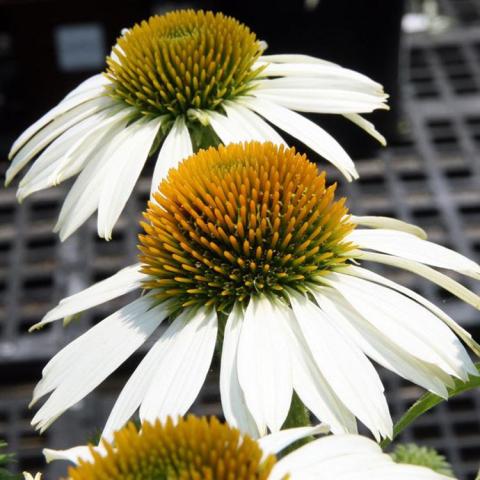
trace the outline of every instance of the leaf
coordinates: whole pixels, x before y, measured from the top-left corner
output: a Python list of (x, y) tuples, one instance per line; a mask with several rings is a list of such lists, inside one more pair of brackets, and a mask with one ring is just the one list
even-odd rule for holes
[[(381, 443), (382, 448), (386, 447), (408, 426), (420, 416), (445, 400), (442, 398), (432, 393), (426, 393), (407, 410), (407, 411), (394, 426), (392, 439), (384, 439)], [(480, 386), (480, 363), (476, 363), (475, 366), (479, 372), (479, 376), (470, 376), (466, 382), (456, 379), (454, 380), (455, 386), (447, 390), (449, 399), (467, 391), (471, 390)]]

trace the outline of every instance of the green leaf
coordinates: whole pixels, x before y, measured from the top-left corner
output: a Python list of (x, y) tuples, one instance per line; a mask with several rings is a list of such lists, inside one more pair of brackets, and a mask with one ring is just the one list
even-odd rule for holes
[[(409, 425), (420, 416), (445, 400), (437, 395), (430, 393), (425, 393), (418, 401), (413, 404), (394, 426), (392, 440), (386, 438), (381, 444), (382, 448), (386, 447)], [(452, 398), (460, 394), (478, 387), (480, 387), (480, 362), (474, 365), (479, 373), (479, 376), (470, 376), (466, 382), (457, 379), (453, 380), (455, 384), (452, 388), (448, 389), (448, 399)]]

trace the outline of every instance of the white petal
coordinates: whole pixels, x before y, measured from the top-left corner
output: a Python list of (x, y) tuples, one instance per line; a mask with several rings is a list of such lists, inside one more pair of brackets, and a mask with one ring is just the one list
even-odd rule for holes
[(360, 115), (356, 113), (347, 113), (343, 116), (364, 130), (379, 142), (381, 145), (386, 146), (387, 142), (385, 138), (381, 133), (377, 131), (373, 123), (367, 120)]
[(381, 365), (399, 375), (431, 391), (444, 398), (449, 396), (445, 385), (450, 383), (449, 379), (437, 366), (420, 360), (406, 352), (398, 345), (394, 336), (389, 337), (373, 326), (365, 319), (339, 295), (330, 289), (325, 288), (320, 291), (312, 291), (319, 305), (336, 323), (340, 329), (360, 347), (365, 354)]
[[(378, 98), (384, 99), (386, 96), (375, 87), (369, 84), (360, 83), (357, 81), (347, 78), (310, 77), (300, 77), (296, 76), (294, 77), (263, 78), (255, 81), (254, 88), (260, 90), (294, 89), (317, 90), (335, 89), (353, 92), (359, 92), (376, 96)], [(320, 91), (317, 95), (321, 95)]]
[(174, 416), (185, 414), (196, 398), (204, 382), (210, 366), (216, 341), (218, 325), (216, 314), (214, 310), (200, 309), (194, 313), (187, 311), (179, 316), (159, 340), (163, 345), (156, 366), (156, 374), (153, 378), (140, 408), (140, 419), (152, 421), (158, 418), (163, 421), (167, 415)]
[(115, 125), (106, 135), (102, 140), (100, 147), (90, 157), (85, 167), (73, 185), (63, 203), (57, 223), (54, 228), (54, 231), (58, 232), (62, 241), (72, 234), (79, 227), (94, 213), (98, 206), (99, 199), (102, 192), (101, 188), (104, 182), (115, 168), (115, 166), (112, 162), (112, 152), (122, 143), (127, 131), (126, 126), (126, 120)]
[(356, 229), (348, 235), (347, 240), (352, 242), (365, 249), (374, 250), (419, 262), (429, 265), (441, 268), (450, 269), (472, 277), (476, 279), (480, 279), (480, 267), (477, 263), (454, 251), (442, 246), (426, 240), (422, 240), (409, 233), (384, 229), (366, 230)]
[(299, 325), (319, 369), (343, 402), (372, 432), (376, 438), (383, 436), (392, 437), (392, 423), (383, 391), (383, 387), (379, 377), (373, 366), (357, 346), (348, 338), (344, 337), (333, 320), (305, 297), (292, 292), (290, 296), (291, 304)]
[(49, 398), (33, 418), (32, 424), (43, 430), (59, 415), (83, 398), (89, 393), (126, 360), (134, 351), (138, 349), (153, 332), (169, 313), (163, 305), (154, 306), (154, 300), (149, 295), (140, 298), (111, 315), (72, 342), (53, 357), (44, 369), (42, 379), (35, 388), (32, 403), (45, 394), (55, 389)]
[(112, 152), (110, 162), (115, 165), (101, 187), (101, 194), (98, 206), (98, 235), (110, 241), (113, 228), (130, 196), (146, 161), (153, 142), (161, 123), (161, 119), (156, 118), (152, 120), (140, 120), (127, 127), (128, 135), (123, 142), (119, 144), (117, 149)]
[(100, 88), (106, 86), (111, 85), (111, 81), (102, 73), (90, 77), (81, 83), (75, 88), (65, 96), (65, 98), (59, 103), (62, 103), (69, 99), (74, 97), (79, 94), (82, 94), (88, 92), (93, 95), (93, 91), (105, 92), (105, 88)]
[(293, 384), (294, 389), (306, 407), (319, 419), (328, 424), (333, 433), (357, 433), (357, 425), (355, 417), (346, 407), (339, 398), (316, 365), (312, 357), (308, 346), (292, 311), (285, 322), (282, 316), (277, 319), (278, 327), (283, 328), (288, 339), (289, 350), (291, 351)]
[[(414, 300), (428, 309), (455, 332), (463, 341), (467, 345), (468, 345), (477, 356), (480, 356), (480, 346), (473, 338), (471, 334), (464, 329), (442, 310), (422, 296), (411, 290), (369, 270), (356, 266), (351, 265), (347, 268), (343, 269), (342, 272), (382, 284), (400, 292)], [(474, 370), (470, 371), (471, 374), (477, 374), (477, 370), (475, 367)]]
[[(263, 76), (276, 77), (280, 76), (293, 77), (320, 77), (335, 80), (349, 79), (370, 86), (380, 92), (383, 91), (383, 87), (378, 83), (358, 72), (344, 68), (335, 64), (307, 63), (289, 63), (277, 64), (271, 63), (266, 65), (262, 73)], [(265, 63), (256, 62), (258, 66), (264, 66)]]
[(303, 446), (282, 458), (275, 466), (271, 474), (271, 480), (281, 479), (285, 475), (290, 473), (293, 479), (298, 478), (304, 478), (301, 474), (305, 474), (314, 469), (321, 469), (322, 464), (333, 458), (343, 458), (349, 455), (369, 455), (373, 459), (379, 456), (383, 461), (394, 463), (384, 458), (383, 454), (379, 446), (371, 440), (365, 437), (357, 435), (334, 435), (320, 438)]
[[(12, 146), (8, 156), (10, 160), (24, 144), (42, 128), (57, 117), (71, 109), (91, 99), (99, 96), (103, 93), (104, 89), (100, 82), (93, 88), (93, 84), (98, 81), (98, 77), (103, 77), (103, 75), (95, 75), (82, 83), (68, 95), (57, 105), (45, 114), (38, 120), (24, 131), (17, 139)], [(83, 88), (86, 84), (88, 88)]]
[(24, 480), (41, 480), (42, 478), (42, 474), (39, 472), (36, 473), (34, 478), (29, 472), (24, 471), (22, 473)]
[(26, 143), (15, 155), (6, 173), (6, 184), (8, 184), (21, 169), (37, 154), (51, 142), (66, 130), (87, 117), (97, 112), (113, 105), (112, 100), (107, 97), (100, 97), (80, 104), (74, 108), (58, 116), (50, 123)]
[(237, 355), (238, 345), (244, 313), (240, 305), (236, 303), (228, 318), (225, 328), (223, 341), (220, 374), (220, 386), (221, 400), (223, 413), (228, 424), (239, 429), (254, 438), (259, 438), (259, 433), (254, 420), (249, 411), (245, 402), (245, 398), (238, 379), (237, 366)]
[[(89, 462), (93, 461), (93, 457), (89, 446), (77, 446), (69, 449), (63, 450), (44, 449), (42, 453), (44, 454), (47, 464), (53, 461), (60, 460), (69, 461), (75, 464), (78, 464), (80, 460)], [(99, 453), (103, 453), (105, 448), (98, 446), (94, 447), (91, 447)]]
[(383, 480), (387, 478), (397, 480), (412, 480), (416, 479), (433, 480), (447, 480), (448, 478), (424, 467), (396, 464), (389, 455), (383, 453), (377, 444), (368, 438), (357, 435), (338, 435), (322, 437), (300, 448), (282, 458), (274, 467), (269, 478), (271, 480), (278, 480), (288, 473), (293, 480), (303, 479), (342, 480)]
[(329, 65), (335, 65), (334, 63), (315, 57), (307, 55), (301, 54), (274, 54), (270, 55), (263, 55), (259, 57), (258, 62), (265, 63), (314, 63)]
[(459, 283), (447, 276), (429, 267), (418, 262), (390, 255), (386, 255), (363, 251), (359, 251), (354, 254), (356, 259), (371, 261), (393, 266), (415, 273), (426, 278), (442, 287), (454, 295), (478, 309), (480, 309), (480, 297)]
[(275, 304), (269, 298), (262, 296), (258, 298), (253, 297), (250, 301), (246, 311), (239, 340), (237, 360), (239, 382), (244, 393), (246, 402), (262, 436), (266, 433), (266, 426), (273, 432), (280, 430), (288, 414), (293, 392), (291, 365), (289, 346), (282, 331), (276, 327), (277, 319), (283, 316), (288, 318), (287, 307)]
[(237, 103), (229, 102), (225, 102), (224, 107), (228, 117), (234, 122), (242, 126), (249, 136), (248, 140), (256, 140), (262, 142), (269, 141), (273, 143), (286, 146), (285, 142), (277, 132), (260, 117), (250, 110)]
[(259, 439), (257, 441), (262, 451), (264, 456), (272, 454), (276, 454), (294, 442), (303, 438), (310, 436), (329, 433), (329, 426), (325, 424), (318, 424), (320, 425), (313, 426), (293, 428), (282, 430), (278, 432), (270, 434)]
[(467, 378), (463, 367), (468, 358), (467, 354), (460, 342), (448, 327), (427, 309), (403, 295), (393, 290), (359, 278), (337, 273), (333, 273), (326, 278), (326, 283), (332, 286), (341, 293), (346, 300), (369, 322), (382, 332), (389, 336), (406, 351), (420, 359), (436, 365), (449, 375), (454, 375), (460, 378)]
[(241, 100), (247, 107), (256, 112), (278, 127), (299, 140), (329, 161), (334, 165), (345, 175), (348, 180), (358, 177), (354, 164), (348, 155), (335, 139), (313, 122), (299, 114), (281, 106), (265, 100), (255, 99), (245, 97)]
[(246, 130), (242, 124), (224, 115), (214, 111), (206, 112), (211, 126), (224, 145), (228, 145), (230, 143), (237, 143), (251, 140), (248, 130)]
[(414, 235), (423, 240), (427, 240), (427, 235), (424, 230), (417, 226), (391, 217), (373, 216), (361, 216), (349, 215), (349, 221), (355, 224), (373, 228), (385, 229), (402, 231)]
[(130, 115), (131, 110), (123, 109), (118, 112), (116, 108), (109, 108), (92, 115), (69, 129), (48, 146), (45, 150), (35, 161), (30, 169), (21, 181), (17, 196), (20, 201), (36, 191), (56, 185), (67, 178), (76, 174), (83, 168), (93, 150), (97, 148), (99, 143), (103, 138), (115, 125), (124, 120)]
[(151, 192), (156, 192), (160, 183), (167, 175), (170, 168), (176, 168), (183, 159), (187, 158), (193, 154), (193, 149), (189, 132), (183, 117), (177, 117), (161, 148), (156, 162), (151, 185)]
[(290, 109), (303, 112), (310, 112), (330, 114), (337, 113), (347, 114), (352, 112), (363, 113), (369, 113), (377, 109), (388, 109), (388, 107), (384, 102), (385, 98), (382, 96), (376, 96), (350, 90), (325, 89), (286, 88), (282, 89), (278, 88), (272, 89), (263, 88), (260, 90), (254, 90), (250, 93), (256, 97), (284, 106)]
[(46, 324), (66, 317), (71, 316), (108, 301), (123, 295), (141, 286), (141, 281), (145, 279), (146, 275), (140, 272), (140, 264), (135, 264), (122, 269), (115, 274), (95, 284), (80, 292), (65, 298), (60, 301), (58, 305), (47, 313), (40, 322), (31, 327), (30, 331), (40, 328)]

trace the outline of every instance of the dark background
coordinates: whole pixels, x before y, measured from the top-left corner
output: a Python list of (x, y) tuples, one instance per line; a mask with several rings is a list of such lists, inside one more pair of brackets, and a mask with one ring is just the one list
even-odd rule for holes
[[(0, 0), (0, 174), (7, 169), (7, 151), (17, 135), (40, 115), (53, 106), (81, 80), (105, 68), (103, 59), (121, 30), (155, 12), (186, 6), (202, 6), (224, 11), (247, 23), (269, 46), (268, 53), (306, 53), (334, 61), (367, 74), (384, 84), (391, 97), (392, 111), (369, 116), (390, 142), (388, 149), (380, 149), (368, 136), (343, 120), (326, 115), (313, 117), (344, 145), (357, 162), (361, 178), (353, 184), (340, 184), (354, 213), (393, 216), (419, 224), (427, 230), (432, 240), (447, 245), (473, 258), (480, 259), (480, 2), (476, 0), (439, 0), (439, 14), (449, 27), (438, 33), (429, 31), (399, 36), (402, 11), (410, 12), (416, 5), (395, 0), (324, 0), (309, 10), (303, 1), (279, 2), (260, 1), (160, 2), (138, 1), (42, 1)], [(16, 184), (0, 191), (0, 434), (18, 454), (19, 464), (12, 464), (12, 470), (46, 471), (46, 480), (56, 478), (65, 467), (58, 463), (46, 469), (40, 450), (45, 447), (64, 448), (85, 442), (101, 429), (115, 396), (142, 355), (142, 350), (99, 388), (61, 418), (41, 437), (29, 425), (32, 414), (27, 407), (34, 384), (39, 380), (43, 365), (66, 343), (126, 301), (116, 301), (85, 314), (81, 321), (63, 329), (60, 322), (32, 335), (26, 331), (63, 297), (111, 274), (135, 260), (137, 222), (149, 193), (148, 168), (115, 231), (111, 243), (97, 238), (94, 218), (64, 244), (51, 232), (69, 184), (38, 193), (19, 206), (15, 199)], [(473, 479), (480, 463), (480, 394), (473, 391), (436, 408), (407, 431), (403, 438), (439, 448), (453, 462), (458, 478)], [(480, 314), (435, 287), (408, 274), (394, 272), (394, 278), (433, 300), (480, 338)], [(421, 389), (383, 371), (393, 416), (398, 417), (421, 393)], [(196, 413), (219, 414), (218, 380), (213, 373), (193, 408)], [(337, 172), (327, 169), (331, 180), (337, 179)]]

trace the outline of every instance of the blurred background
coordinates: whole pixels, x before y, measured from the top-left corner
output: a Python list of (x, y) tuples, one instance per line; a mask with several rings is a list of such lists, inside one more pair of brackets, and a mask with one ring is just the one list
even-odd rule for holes
[[(480, 261), (480, 0), (402, 0), (297, 0), (278, 2), (252, 0), (232, 1), (165, 2), (141, 0), (87, 0), (66, 2), (61, 0), (0, 0), (0, 172), (3, 180), (6, 169), (8, 148), (21, 131), (59, 100), (81, 80), (104, 69), (106, 55), (121, 29), (152, 14), (185, 7), (218, 9), (248, 24), (269, 46), (268, 53), (304, 53), (318, 56), (360, 71), (384, 84), (393, 110), (368, 116), (389, 140), (389, 148), (379, 149), (365, 133), (339, 119), (311, 116), (342, 142), (357, 163), (360, 181), (340, 187), (357, 215), (389, 215), (423, 226), (433, 240)], [(54, 479), (65, 472), (65, 465), (55, 464), (45, 467), (41, 448), (66, 448), (92, 439), (100, 430), (119, 390), (149, 345), (149, 343), (94, 392), (54, 423), (41, 437), (29, 426), (32, 413), (27, 406), (44, 365), (60, 348), (125, 302), (110, 302), (64, 329), (59, 322), (31, 335), (26, 330), (63, 298), (135, 261), (137, 221), (148, 197), (151, 171), (147, 168), (109, 243), (97, 238), (94, 218), (64, 244), (51, 232), (69, 184), (38, 193), (19, 206), (15, 200), (16, 181), (10, 188), (0, 188), (0, 439), (7, 440), (10, 450), (18, 453), (18, 462), (11, 465), (12, 471), (43, 471), (47, 480)], [(451, 461), (459, 479), (474, 479), (480, 464), (480, 392), (470, 392), (436, 408), (405, 432), (402, 439), (436, 447)], [(480, 314), (441, 290), (406, 273), (388, 272), (393, 278), (429, 297), (480, 339)], [(383, 371), (393, 417), (400, 416), (423, 391)], [(198, 413), (219, 414), (218, 380), (212, 372), (193, 410)], [(337, 172), (328, 168), (330, 180), (339, 179)], [(467, 285), (478, 292), (478, 285)]]

